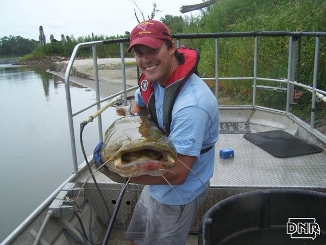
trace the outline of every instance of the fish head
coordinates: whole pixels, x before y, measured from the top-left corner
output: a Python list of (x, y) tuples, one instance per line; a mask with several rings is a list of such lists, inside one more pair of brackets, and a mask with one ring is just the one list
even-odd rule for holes
[(104, 142), (100, 153), (105, 165), (109, 170), (118, 174), (124, 177), (134, 177), (142, 175), (146, 175), (159, 176), (163, 174), (174, 166), (177, 158), (177, 152), (173, 144), (164, 132), (156, 126), (156, 124), (147, 117), (141, 116), (127, 116), (118, 119), (112, 123), (110, 127), (106, 130)]

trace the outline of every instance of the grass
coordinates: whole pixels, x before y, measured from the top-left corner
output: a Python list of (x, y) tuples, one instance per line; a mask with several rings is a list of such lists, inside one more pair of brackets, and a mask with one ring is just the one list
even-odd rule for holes
[[(274, 31), (291, 31), (298, 32), (307, 31), (312, 32), (325, 31), (326, 15), (326, 2), (322, 0), (277, 0), (273, 1), (263, 0), (253, 0), (245, 1), (225, 0), (216, 2), (203, 16), (196, 25), (192, 25), (192, 29), (186, 32), (205, 32), (209, 33), (216, 32)], [(254, 42), (253, 38), (230, 38), (226, 39), (219, 39), (219, 77), (253, 76), (253, 52)], [(262, 77), (279, 79), (288, 77), (288, 53), (289, 39), (284, 37), (270, 38), (259, 37), (258, 42), (258, 77)], [(312, 85), (315, 54), (315, 38), (301, 37), (298, 41), (299, 47), (296, 59), (297, 64), (295, 80), (307, 85)], [(237, 104), (252, 104), (252, 81), (219, 81), (219, 98), (229, 97), (231, 102), (236, 101)], [(200, 50), (201, 58), (199, 69), (200, 74), (210, 77), (215, 75), (215, 45), (214, 40), (198, 40), (190, 43)], [(258, 89), (257, 94), (257, 104), (285, 111), (285, 106), (287, 95), (281, 91), (277, 92), (273, 91)], [(311, 110), (311, 93), (307, 92), (304, 96), (296, 100), (291, 107), (291, 112), (306, 121), (310, 118)], [(326, 38), (321, 38), (318, 75), (318, 88), (326, 91)], [(326, 119), (325, 102), (316, 103), (317, 119)], [(283, 86), (283, 84), (259, 81), (259, 85), (272, 86)]]

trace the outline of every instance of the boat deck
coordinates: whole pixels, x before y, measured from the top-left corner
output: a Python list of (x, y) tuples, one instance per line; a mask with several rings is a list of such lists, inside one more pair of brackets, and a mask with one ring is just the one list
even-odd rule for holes
[[(325, 150), (320, 153), (306, 155), (286, 158), (279, 158), (272, 155), (255, 145), (243, 137), (243, 134), (221, 134), (216, 146), (216, 162), (214, 175), (211, 182), (212, 187), (229, 188), (293, 188), (326, 189), (326, 152)], [(235, 158), (223, 159), (219, 157), (219, 149), (231, 147), (234, 150)], [(251, 132), (260, 132), (278, 129), (273, 127), (250, 124)]]
[[(273, 189), (277, 188), (286, 189), (303, 189), (326, 192), (326, 148), (324, 143), (308, 134), (300, 125), (295, 123), (284, 115), (273, 114), (257, 110), (230, 110), (221, 108), (221, 125), (226, 122), (230, 122), (230, 118), (238, 118), (236, 122), (240, 125), (246, 125), (243, 132), (235, 131), (231, 128), (229, 132), (221, 133), (215, 148), (216, 162), (208, 197), (200, 210), (192, 227), (192, 231), (197, 232), (201, 219), (208, 209), (221, 200), (239, 193), (262, 189)], [(302, 138), (324, 149), (321, 153), (285, 158), (277, 158), (245, 139), (243, 136), (246, 131), (250, 130), (251, 133), (275, 130), (283, 130)], [(115, 229), (112, 234), (112, 239), (120, 239), (122, 241), (136, 202), (142, 189), (141, 185), (130, 184), (124, 196), (115, 224)], [(96, 173), (96, 178), (109, 206), (110, 210), (114, 210), (114, 205), (120, 193), (121, 185), (112, 182), (105, 176), (100, 173)], [(90, 180), (86, 186), (86, 194), (97, 203), (93, 207), (101, 219), (105, 223), (109, 221), (104, 207), (99, 200), (99, 196), (95, 188), (94, 183)], [(218, 155), (221, 148), (232, 148), (234, 151), (234, 158), (223, 159)], [(187, 244), (197, 244), (197, 236), (190, 234)], [(85, 173), (85, 176), (79, 179), (80, 184), (85, 181), (89, 173)], [(279, 117), (276, 125), (274, 122), (275, 117)], [(235, 113), (238, 117), (233, 117)]]
[[(288, 158), (277, 158), (243, 138), (243, 135), (236, 134), (234, 135), (221, 135), (218, 143), (216, 147), (216, 163), (214, 175), (211, 182), (212, 187), (218, 187), (233, 188), (237, 187), (242, 188), (246, 187), (259, 188), (314, 188), (326, 189), (326, 152)], [(225, 146), (232, 147), (235, 153), (235, 157), (227, 159), (218, 158), (218, 150)]]

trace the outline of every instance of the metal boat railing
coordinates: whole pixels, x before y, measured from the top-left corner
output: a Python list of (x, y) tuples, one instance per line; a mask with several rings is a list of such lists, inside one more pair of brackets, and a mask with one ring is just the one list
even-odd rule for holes
[[(284, 113), (290, 114), (291, 94), (291, 86), (298, 86), (303, 88), (312, 93), (311, 112), (311, 123), (310, 127), (314, 129), (315, 121), (316, 98), (326, 102), (326, 92), (317, 88), (318, 82), (317, 75), (320, 52), (320, 38), (326, 38), (326, 32), (237, 32), (233, 33), (213, 33), (191, 34), (186, 34), (172, 35), (177, 41), (177, 46), (180, 46), (180, 41), (184, 39), (215, 39), (215, 76), (211, 78), (202, 78), (205, 80), (215, 80), (215, 93), (218, 97), (218, 85), (219, 81), (234, 80), (253, 80), (253, 100), (252, 107), (273, 110), (269, 108), (258, 106), (256, 102), (257, 89), (264, 86), (257, 85), (257, 81), (267, 81), (283, 83), (287, 85), (286, 89), (287, 93), (286, 111)], [(126, 83), (124, 56), (125, 50), (124, 44), (129, 44), (129, 38), (115, 39), (103, 41), (96, 41), (78, 44), (74, 49), (67, 67), (65, 74), (65, 83), (67, 104), (68, 118), (69, 124), (74, 173), (59, 187), (31, 214), (4, 240), (2, 244), (9, 244), (17, 238), (28, 226), (52, 201), (66, 183), (72, 182), (78, 177), (79, 167), (77, 161), (76, 144), (75, 140), (73, 118), (77, 115), (95, 106), (99, 109), (101, 108), (101, 103), (122, 94), (124, 95), (124, 104), (126, 104), (126, 94), (137, 87), (127, 88)], [(235, 38), (250, 37), (254, 38), (254, 63), (253, 76), (245, 77), (223, 77), (219, 76), (219, 40), (226, 38)], [(80, 49), (85, 47), (92, 47), (93, 58), (94, 78), (96, 86), (96, 102), (75, 112), (72, 111), (72, 100), (71, 102), (69, 79), (71, 70), (78, 51)], [(258, 37), (289, 37), (288, 68), (288, 77), (284, 79), (266, 78), (258, 76)], [(122, 88), (121, 92), (112, 95), (103, 99), (100, 99), (99, 83), (97, 65), (97, 60), (96, 47), (102, 45), (118, 44), (120, 44), (122, 83)], [(294, 80), (296, 43), (296, 37), (304, 37), (316, 38), (315, 51), (314, 68), (313, 85), (311, 86), (299, 83)], [(102, 121), (100, 115), (98, 121), (99, 140), (102, 140)], [(324, 135), (320, 137), (326, 144), (326, 138)]]
[[(177, 40), (177, 45), (179, 48), (181, 40), (198, 39), (215, 39), (215, 76), (211, 77), (203, 78), (203, 80), (215, 80), (215, 93), (218, 98), (218, 87), (219, 81), (232, 80), (253, 80), (253, 90), (252, 107), (261, 108), (256, 104), (257, 89), (266, 87), (267, 86), (257, 85), (257, 81), (266, 81), (282, 83), (286, 85), (287, 98), (286, 103), (286, 109), (284, 113), (290, 114), (290, 108), (292, 101), (294, 91), (293, 90), (294, 86), (300, 87), (312, 93), (311, 110), (311, 119), (310, 126), (314, 129), (315, 122), (316, 102), (316, 98), (326, 101), (326, 92), (317, 88), (318, 82), (317, 76), (320, 53), (320, 38), (326, 38), (326, 32), (289, 32), (277, 31), (273, 32), (245, 32), (223, 33), (180, 34), (172, 36)], [(126, 89), (126, 82), (124, 57), (125, 49), (124, 44), (129, 44), (129, 38), (122, 38), (103, 41), (96, 41), (78, 44), (74, 49), (67, 67), (65, 75), (65, 81), (67, 104), (69, 126), (70, 130), (71, 146), (73, 161), (73, 168), (76, 173), (78, 169), (73, 121), (73, 117), (82, 112), (94, 106), (100, 109), (100, 104), (103, 102), (113, 98), (119, 94), (124, 94), (124, 104), (126, 104), (126, 94), (137, 87)], [(96, 86), (96, 102), (91, 105), (76, 112), (72, 112), (69, 81), (70, 72), (79, 49), (92, 46), (93, 56), (94, 79)], [(254, 41), (254, 55), (253, 76), (243, 77), (223, 77), (219, 76), (219, 40), (227, 38), (246, 38), (251, 36)], [(259, 77), (258, 72), (258, 43), (260, 37), (268, 37), (272, 38), (279, 37), (289, 37), (288, 66), (288, 74), (286, 79), (282, 79)], [(122, 90), (118, 93), (101, 100), (100, 98), (99, 83), (97, 67), (97, 61), (96, 46), (103, 45), (118, 44), (120, 44), (121, 70), (122, 74)], [(316, 42), (315, 47), (314, 72), (312, 86), (306, 85), (295, 81), (296, 57), (297, 41), (298, 37), (306, 37), (315, 38)], [(102, 121), (99, 115), (98, 122), (99, 141), (101, 141), (103, 136), (102, 131)], [(265, 109), (271, 108), (261, 107)], [(280, 89), (275, 87), (273, 88)]]
[[(67, 106), (69, 128), (71, 143), (71, 149), (72, 153), (73, 165), (74, 172), (78, 172), (78, 166), (76, 148), (75, 134), (74, 131), (73, 117), (95, 106), (97, 106), (98, 111), (101, 107), (100, 104), (120, 94), (124, 94), (124, 104), (126, 104), (126, 94), (131, 90), (136, 88), (127, 89), (126, 86), (125, 65), (124, 58), (124, 48), (123, 44), (130, 41), (127, 39), (118, 39), (114, 40), (102, 41), (97, 41), (82, 43), (77, 44), (73, 51), (66, 70), (65, 75), (65, 83)], [(70, 90), (69, 80), (71, 70), (73, 66), (73, 63), (77, 55), (78, 50), (85, 47), (92, 47), (93, 65), (94, 75), (94, 79), (96, 87), (95, 91), (96, 93), (96, 102), (76, 112), (72, 112), (72, 106)], [(122, 83), (123, 87), (121, 92), (112, 95), (101, 100), (100, 97), (100, 91), (98, 75), (97, 64), (97, 56), (96, 47), (102, 45), (109, 44), (112, 43), (120, 43), (121, 70), (122, 72)], [(101, 114), (98, 117), (98, 124), (99, 140), (103, 141), (102, 124)]]

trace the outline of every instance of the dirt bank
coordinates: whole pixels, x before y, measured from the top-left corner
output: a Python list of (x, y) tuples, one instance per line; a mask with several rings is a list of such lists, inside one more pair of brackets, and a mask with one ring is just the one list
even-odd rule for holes
[[(106, 97), (122, 90), (122, 82), (121, 59), (119, 58), (106, 58), (97, 60), (98, 72), (98, 76), (100, 88), (101, 97)], [(95, 90), (96, 86), (94, 80), (95, 76), (93, 66), (93, 59), (84, 59), (82, 60), (75, 60), (70, 73), (69, 80), (85, 87)], [(128, 87), (132, 87), (137, 85), (137, 68), (134, 58), (125, 58), (126, 67), (125, 72), (126, 82)], [(69, 61), (62, 61), (60, 62), (53, 62), (50, 67), (49, 72), (64, 78), (66, 69)]]
[(57, 56), (50, 56), (52, 57), (47, 57), (39, 59), (35, 59), (19, 61), (18, 59), (12, 62), (11, 61), (12, 65), (48, 65), (54, 62), (58, 62), (65, 61), (69, 60), (69, 57)]

